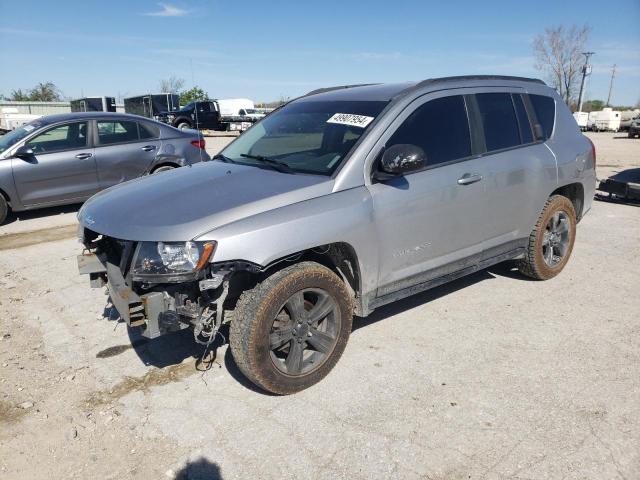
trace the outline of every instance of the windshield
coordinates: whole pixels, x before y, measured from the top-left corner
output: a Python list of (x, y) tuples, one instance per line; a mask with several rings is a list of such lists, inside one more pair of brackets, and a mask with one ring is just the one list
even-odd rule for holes
[(243, 164), (265, 166), (264, 159), (277, 162), (291, 172), (331, 175), (374, 119), (388, 103), (381, 101), (313, 101), (303, 100), (291, 103), (267, 116), (220, 153), (225, 160)]
[(33, 121), (22, 126), (0, 137), (0, 154), (18, 142), (32, 133), (36, 129), (42, 126), (42, 123), (38, 121)]

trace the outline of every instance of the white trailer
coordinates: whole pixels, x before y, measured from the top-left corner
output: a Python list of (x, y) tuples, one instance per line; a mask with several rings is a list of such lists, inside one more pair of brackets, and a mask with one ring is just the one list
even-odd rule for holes
[(19, 113), (18, 108), (8, 107), (0, 109), (0, 130), (5, 131), (11, 131), (42, 116), (42, 115)]
[(573, 116), (577, 123), (581, 131), (586, 131), (588, 126), (589, 118), (589, 113), (587, 112), (574, 112)]
[(240, 116), (240, 110), (243, 109), (255, 109), (254, 103), (252, 100), (243, 98), (234, 98), (230, 99), (218, 99), (217, 102), (219, 106), (220, 110), (220, 114), (223, 116)]
[(589, 128), (594, 131), (611, 131), (616, 132), (620, 129), (621, 115), (621, 111), (615, 111), (609, 107), (605, 107), (602, 111), (590, 112), (589, 117)]

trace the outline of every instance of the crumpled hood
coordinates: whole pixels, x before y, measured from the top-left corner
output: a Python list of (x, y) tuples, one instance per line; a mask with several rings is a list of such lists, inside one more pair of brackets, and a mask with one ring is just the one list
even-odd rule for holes
[(212, 161), (149, 176), (123, 183), (103, 191), (90, 198), (79, 211), (78, 218), (83, 226), (98, 233), (125, 240), (144, 241), (184, 241), (193, 239), (220, 226), (267, 211), (331, 193), (334, 181), (327, 176), (296, 174), (288, 174), (262, 168)]

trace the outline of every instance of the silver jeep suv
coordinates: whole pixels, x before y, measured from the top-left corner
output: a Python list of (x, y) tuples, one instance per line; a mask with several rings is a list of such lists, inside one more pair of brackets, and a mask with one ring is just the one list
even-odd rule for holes
[(238, 367), (255, 385), (280, 395), (308, 388), (328, 374), (344, 351), (351, 329), (353, 315), (366, 316), (378, 307), (506, 260), (516, 259), (522, 274), (541, 280), (551, 279), (565, 267), (574, 246), (577, 222), (590, 209), (595, 188), (595, 153), (593, 145), (580, 131), (561, 98), (541, 81), (517, 77), (477, 76), (432, 79), (416, 83), (348, 86), (317, 90), (291, 102), (260, 121), (209, 162), (118, 185), (91, 198), (80, 210), (81, 236), (88, 253), (79, 256), (79, 271), (90, 275), (92, 287), (107, 285), (112, 303), (129, 326), (139, 326), (148, 338), (191, 327), (197, 343), (211, 344), (223, 322), (230, 322), (230, 347)]

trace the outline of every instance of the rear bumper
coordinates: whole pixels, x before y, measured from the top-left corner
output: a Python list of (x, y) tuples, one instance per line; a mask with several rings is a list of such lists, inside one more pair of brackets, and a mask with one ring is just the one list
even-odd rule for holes
[(138, 295), (126, 282), (118, 266), (112, 264), (93, 253), (89, 253), (77, 256), (79, 274), (89, 274), (91, 287), (96, 288), (107, 286), (111, 301), (122, 319), (131, 327), (143, 327), (142, 336), (149, 338), (155, 338), (163, 334), (187, 328), (190, 324), (181, 322), (175, 308), (174, 298), (164, 292), (156, 291)]

